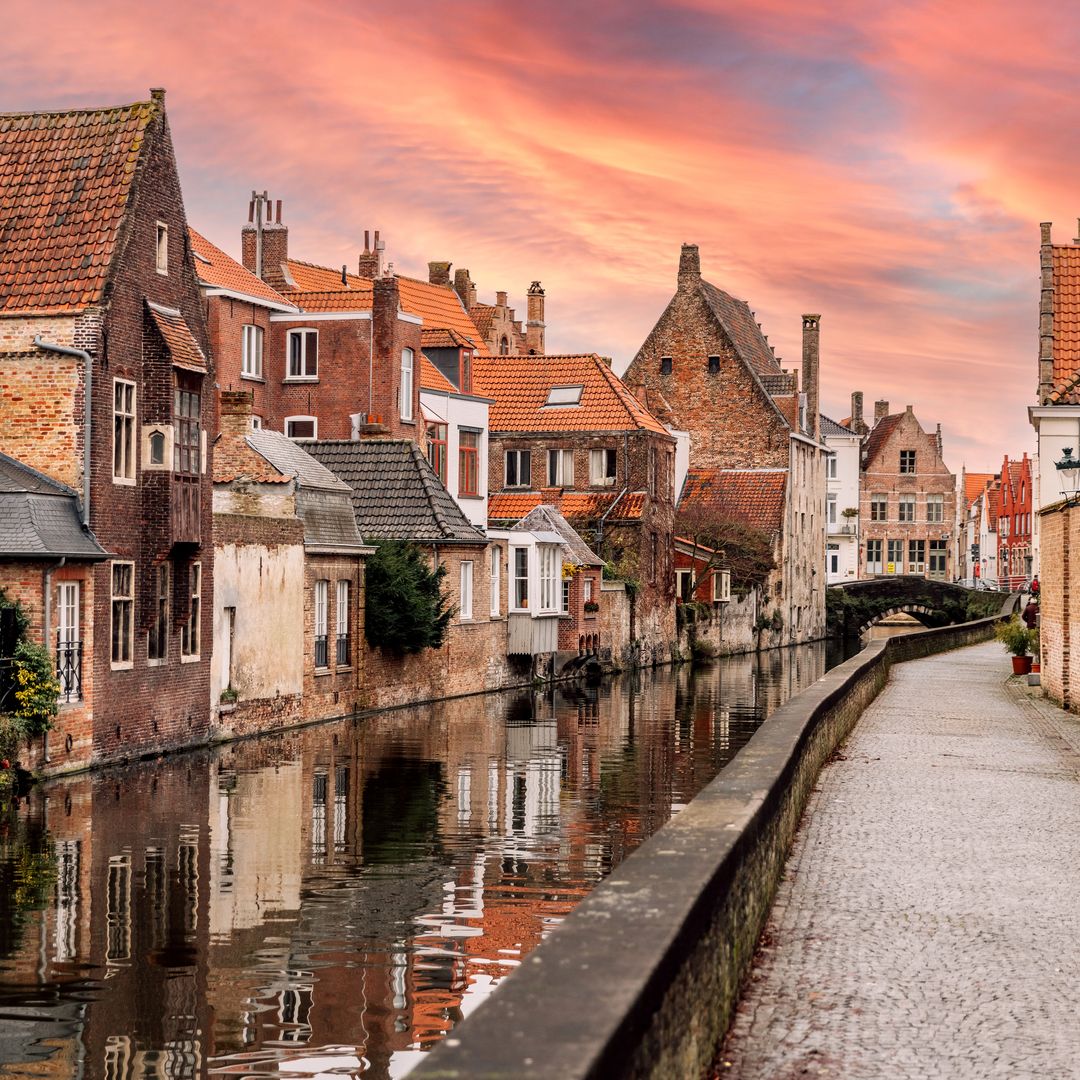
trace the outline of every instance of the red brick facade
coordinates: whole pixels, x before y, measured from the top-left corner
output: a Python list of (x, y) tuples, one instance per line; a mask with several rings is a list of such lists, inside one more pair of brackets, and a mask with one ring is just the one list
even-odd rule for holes
[(1032, 526), (1033, 508), (1031, 462), (1025, 452), (1020, 461), (1011, 460), (1006, 456), (1002, 465), (998, 512), (998, 574), (1004, 588), (1019, 589), (1032, 577)]

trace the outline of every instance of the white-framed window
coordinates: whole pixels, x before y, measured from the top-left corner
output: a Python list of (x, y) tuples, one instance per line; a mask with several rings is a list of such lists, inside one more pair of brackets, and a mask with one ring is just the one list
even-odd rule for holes
[(113, 462), (113, 482), (121, 484), (135, 484), (135, 429), (137, 400), (135, 383), (124, 379), (113, 379), (114, 397)]
[(915, 520), (915, 514), (916, 500), (914, 494), (900, 494), (898, 504), (898, 520), (902, 523), (913, 523)]
[(560, 612), (563, 614), (569, 614), (569, 606), (571, 586), (571, 579), (565, 577), (561, 582), (561, 591)]
[(866, 541), (866, 572), (873, 574), (881, 574), (883, 569), (882, 550), (883, 545), (881, 539), (871, 539)]
[(316, 669), (326, 669), (329, 665), (328, 640), (328, 591), (329, 581), (325, 579), (320, 579), (315, 581), (314, 600), (314, 664)]
[(168, 225), (158, 220), (156, 224), (155, 243), (155, 262), (156, 272), (161, 275), (168, 275)]
[(317, 439), (318, 421), (315, 416), (293, 416), (285, 418), (285, 433), (290, 439), (299, 440), (310, 440)]
[(201, 562), (191, 563), (189, 574), (189, 598), (188, 617), (181, 631), (181, 658), (197, 659), (200, 654), (201, 622)]
[(944, 494), (929, 494), (927, 497), (927, 523), (942, 523), (944, 519)]
[(692, 599), (692, 586), (693, 572), (689, 569), (678, 569), (675, 571), (676, 579), (676, 595), (678, 599), (685, 603)]
[(251, 419), (251, 426), (252, 430), (259, 430), (263, 429), (264, 423), (262, 417), (256, 414), (252, 414)]
[(60, 684), (60, 700), (67, 702), (80, 699), (82, 695), (81, 686), (80, 598), (81, 586), (80, 581), (62, 581), (57, 584), (57, 679)]
[(511, 549), (511, 560), (513, 576), (512, 604), (514, 609), (521, 610), (528, 610), (529, 605), (528, 596), (528, 549), (523, 547), (516, 547)]
[(133, 666), (134, 598), (134, 562), (116, 561), (111, 564), (111, 667), (116, 668), (129, 668)]
[(572, 449), (550, 449), (548, 453), (548, 487), (571, 487), (574, 482), (574, 455)]
[(884, 522), (888, 520), (888, 497), (886, 493), (871, 493), (871, 513), (870, 517), (872, 522)]
[(350, 641), (350, 581), (346, 579), (338, 579), (336, 586), (336, 606), (335, 610), (336, 628), (336, 662), (338, 666), (349, 666), (351, 662)]
[(593, 580), (590, 576), (583, 579), (583, 602), (587, 603), (593, 601)]
[(837, 493), (827, 493), (827, 524), (837, 524)]
[(490, 616), (497, 617), (500, 613), (501, 567), (501, 558), (500, 549), (493, 546), (491, 550), (491, 583), (490, 606)]
[(827, 479), (837, 479), (837, 456), (835, 453), (827, 456)]
[(561, 563), (560, 556), (560, 549), (554, 544), (538, 544), (540, 568), (540, 610), (544, 612), (553, 612), (558, 610), (559, 596), (557, 588)]
[(721, 602), (726, 603), (731, 601), (731, 572), (727, 569), (719, 569), (713, 571), (712, 578), (712, 598), (714, 602)]
[(263, 378), (263, 351), (264, 331), (262, 327), (251, 324), (242, 326), (242, 376), (254, 378)]
[(506, 450), (505, 457), (504, 487), (518, 487), (527, 488), (531, 486), (531, 451), (526, 449)]
[(170, 564), (166, 561), (153, 568), (151, 572), (153, 587), (153, 618), (148, 635), (148, 650), (147, 655), (149, 663), (159, 663), (164, 661), (167, 657), (169, 618)]
[(403, 348), (401, 355), (400, 416), (402, 420), (413, 420), (414, 363), (414, 351), (409, 348)]
[(462, 620), (468, 620), (472, 618), (473, 600), (473, 561), (465, 560), (460, 565), (460, 592), (459, 615)]
[(318, 378), (318, 331), (311, 329), (294, 329), (287, 332), (287, 379), (292, 380), (313, 380)]
[(590, 449), (590, 486), (613, 486), (615, 482), (617, 473), (617, 451), (613, 448)]
[(545, 406), (554, 407), (576, 406), (580, 404), (583, 391), (583, 385), (566, 385), (551, 387), (545, 401)]
[(904, 574), (904, 544), (903, 540), (897, 539), (888, 539), (886, 550), (886, 565), (885, 569), (887, 573)]

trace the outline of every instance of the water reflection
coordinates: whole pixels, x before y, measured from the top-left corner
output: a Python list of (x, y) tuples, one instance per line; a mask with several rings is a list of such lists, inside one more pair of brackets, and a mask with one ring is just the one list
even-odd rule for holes
[(823, 674), (827, 661), (824, 645), (714, 662), (706, 667), (625, 676), (600, 686), (474, 698), (337, 723), (44, 786), (6, 816), (0, 840), (0, 1019), (0, 1075), (127, 1077), (401, 1075), (511, 971), (593, 886), (707, 783), (778, 704)]

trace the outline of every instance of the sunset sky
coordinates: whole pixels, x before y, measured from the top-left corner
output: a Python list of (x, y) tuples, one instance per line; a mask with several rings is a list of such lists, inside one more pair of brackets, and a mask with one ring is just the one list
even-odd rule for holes
[(798, 363), (801, 312), (822, 312), (823, 408), (837, 420), (847, 415), (850, 390), (890, 400), (895, 412), (910, 402), (926, 427), (942, 422), (949, 466), (989, 471), (1034, 444), (1025, 414), (1036, 383), (1039, 221), (1053, 221), (1058, 243), (1077, 234), (1080, 16), (1045, 0), (969, 4), (836, 2), (816, 7), (792, 0), (569, 3), (248, 3), (160, 5), (7, 0), (0, 44), (0, 111), (114, 104), (147, 98), (150, 86), (165, 86), (190, 223), (234, 255), (253, 187), (283, 200), (291, 255), (354, 269), (364, 229), (380, 228), (396, 271), (425, 277), (428, 259), (469, 268), (484, 301), (504, 287), (522, 315), (525, 289), (538, 278), (547, 290), (548, 351), (596, 350), (622, 371), (674, 291), (680, 243), (699, 243), (705, 277), (753, 306), (785, 366)]

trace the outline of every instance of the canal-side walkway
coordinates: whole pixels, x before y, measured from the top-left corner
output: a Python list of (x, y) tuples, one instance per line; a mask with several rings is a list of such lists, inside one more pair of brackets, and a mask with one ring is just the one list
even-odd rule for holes
[(1080, 1032), (1075, 1013), (1080, 976), (1080, 720), (1054, 709), (1008, 679), (1009, 658), (995, 642), (894, 666), (885, 689), (862, 717), (836, 759), (826, 766), (808, 806), (752, 972), (716, 1068), (716, 1076), (777, 1080), (808, 1076), (853, 1078), (1080, 1077)]

